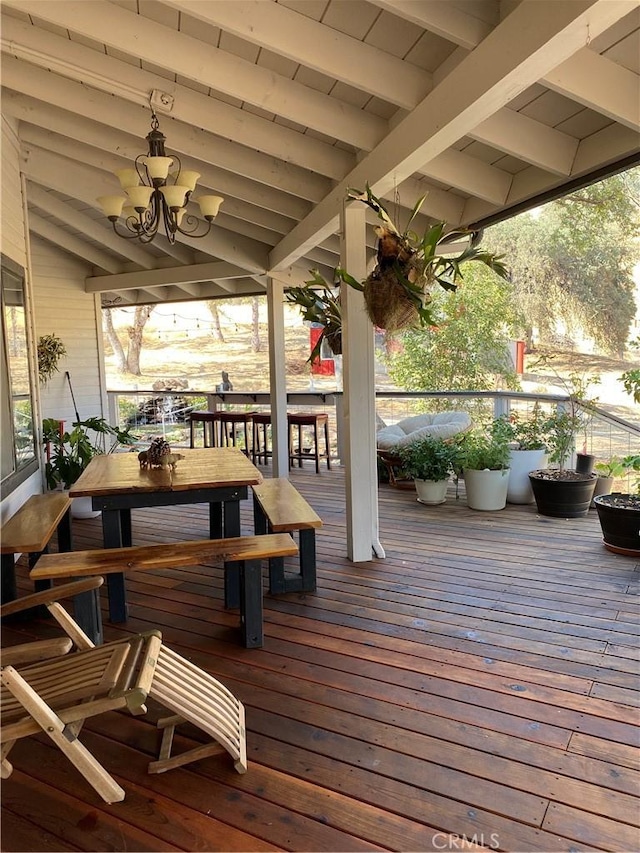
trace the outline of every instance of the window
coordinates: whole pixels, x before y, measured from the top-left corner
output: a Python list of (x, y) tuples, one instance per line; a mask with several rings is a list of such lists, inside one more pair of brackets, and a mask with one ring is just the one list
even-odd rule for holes
[(5, 496), (38, 468), (36, 453), (36, 436), (33, 417), (33, 397), (29, 369), (27, 329), (24, 288), (24, 269), (2, 254), (1, 284), (0, 373), (1, 400), (0, 405), (1, 430), (0, 451), (0, 467), (2, 492)]

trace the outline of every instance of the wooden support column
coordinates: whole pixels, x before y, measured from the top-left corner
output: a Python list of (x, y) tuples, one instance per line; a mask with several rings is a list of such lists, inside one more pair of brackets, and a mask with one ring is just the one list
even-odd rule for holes
[(272, 477), (289, 478), (286, 372), (284, 330), (284, 288), (282, 282), (273, 278), (269, 278), (267, 287), (270, 387), (272, 435)]
[[(344, 284), (341, 289), (343, 316), (344, 445), (346, 459), (347, 557), (354, 562), (370, 561), (373, 556), (385, 557), (384, 551), (379, 543), (378, 494), (376, 454), (374, 337), (373, 327), (365, 311), (362, 294)], [(341, 259), (343, 267), (358, 280), (364, 280), (366, 273), (365, 231), (365, 209), (363, 205), (350, 203), (343, 206), (341, 217)]]

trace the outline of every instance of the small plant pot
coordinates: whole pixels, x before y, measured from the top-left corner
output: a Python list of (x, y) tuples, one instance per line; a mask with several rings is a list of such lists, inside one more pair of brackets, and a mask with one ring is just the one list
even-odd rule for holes
[(483, 511), (495, 511), (504, 509), (506, 505), (507, 493), (509, 478), (509, 469), (497, 470), (478, 470), (464, 468), (464, 475), (467, 503), (471, 509)]
[(543, 469), (531, 472), (529, 476), (539, 514), (552, 517), (571, 518), (587, 517), (597, 478), (596, 473), (582, 474), (572, 470)]
[(579, 473), (588, 474), (592, 473), (594, 468), (596, 457), (592, 454), (582, 453), (578, 452), (576, 455), (576, 466), (575, 470)]
[(93, 510), (92, 505), (92, 499), (90, 496), (73, 498), (71, 504), (71, 514), (74, 518), (83, 519), (89, 519), (98, 517), (101, 513), (100, 510)]
[(446, 502), (446, 493), (448, 484), (448, 480), (438, 481), (414, 479), (417, 495), (417, 499), (420, 503), (428, 505), (437, 505)]
[(595, 498), (595, 504), (603, 534), (603, 539), (605, 547), (612, 552), (634, 557), (640, 557), (640, 495), (631, 495), (623, 493), (613, 493)]
[(609, 495), (613, 487), (614, 479), (612, 476), (605, 476), (598, 474), (596, 484), (594, 489), (593, 498), (591, 502), (591, 508), (596, 508), (595, 498), (601, 495)]

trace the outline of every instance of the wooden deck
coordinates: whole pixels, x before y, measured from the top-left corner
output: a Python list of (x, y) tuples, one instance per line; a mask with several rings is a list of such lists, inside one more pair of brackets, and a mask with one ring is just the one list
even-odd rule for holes
[[(639, 850), (639, 817), (637, 608), (638, 561), (605, 551), (594, 511), (587, 519), (568, 520), (537, 517), (534, 507), (510, 507), (499, 513), (471, 512), (463, 499), (432, 508), (418, 504), (413, 492), (380, 487), (381, 538), (388, 557), (355, 566), (345, 559), (344, 483), (341, 471), (316, 473), (309, 468), (292, 471), (292, 480), (325, 521), (318, 533), (318, 592), (265, 598), (265, 648), (251, 651), (237, 645), (237, 614), (223, 611), (221, 571), (205, 567), (132, 576), (128, 583), (132, 615), (124, 626), (106, 626), (106, 638), (159, 626), (167, 643), (222, 679), (247, 705), (249, 772), (240, 777), (223, 755), (155, 777), (145, 771), (157, 744), (153, 706), (143, 719), (116, 712), (92, 720), (83, 731), (83, 739), (127, 791), (125, 802), (107, 807), (43, 736), (20, 742), (13, 751), (14, 775), (2, 785), (2, 851), (252, 851), (469, 850), (483, 847), (508, 851)], [(135, 511), (134, 544), (207, 536), (206, 507)], [(76, 548), (100, 546), (100, 520), (74, 521)], [(47, 621), (4, 630), (6, 643), (55, 631)], [(249, 501), (243, 514), (243, 532), (252, 532)], [(20, 592), (30, 589), (25, 570), (20, 573)]]

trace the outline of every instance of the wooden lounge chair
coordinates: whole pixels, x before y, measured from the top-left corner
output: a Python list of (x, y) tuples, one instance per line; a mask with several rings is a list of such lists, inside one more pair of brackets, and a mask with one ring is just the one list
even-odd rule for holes
[[(98, 577), (65, 584), (9, 603), (0, 607), (0, 615), (7, 616), (33, 606), (44, 604), (67, 633), (68, 639), (32, 643), (10, 648), (3, 652), (0, 701), (3, 726), (0, 736), (1, 778), (9, 778), (13, 769), (8, 760), (9, 751), (18, 739), (43, 731), (63, 752), (107, 803), (123, 800), (125, 792), (78, 739), (85, 719), (111, 710), (127, 709), (133, 714), (145, 714), (147, 697), (151, 697), (173, 713), (156, 724), (164, 730), (158, 760), (149, 763), (149, 773), (159, 773), (222, 751), (228, 751), (239, 774), (247, 771), (244, 706), (216, 679), (165, 646), (158, 630), (134, 636), (96, 647), (57, 600), (94, 589), (104, 582)], [(200, 729), (211, 738), (207, 743), (175, 756), (170, 756), (175, 727), (186, 720)], [(69, 652), (72, 643), (78, 651)]]

